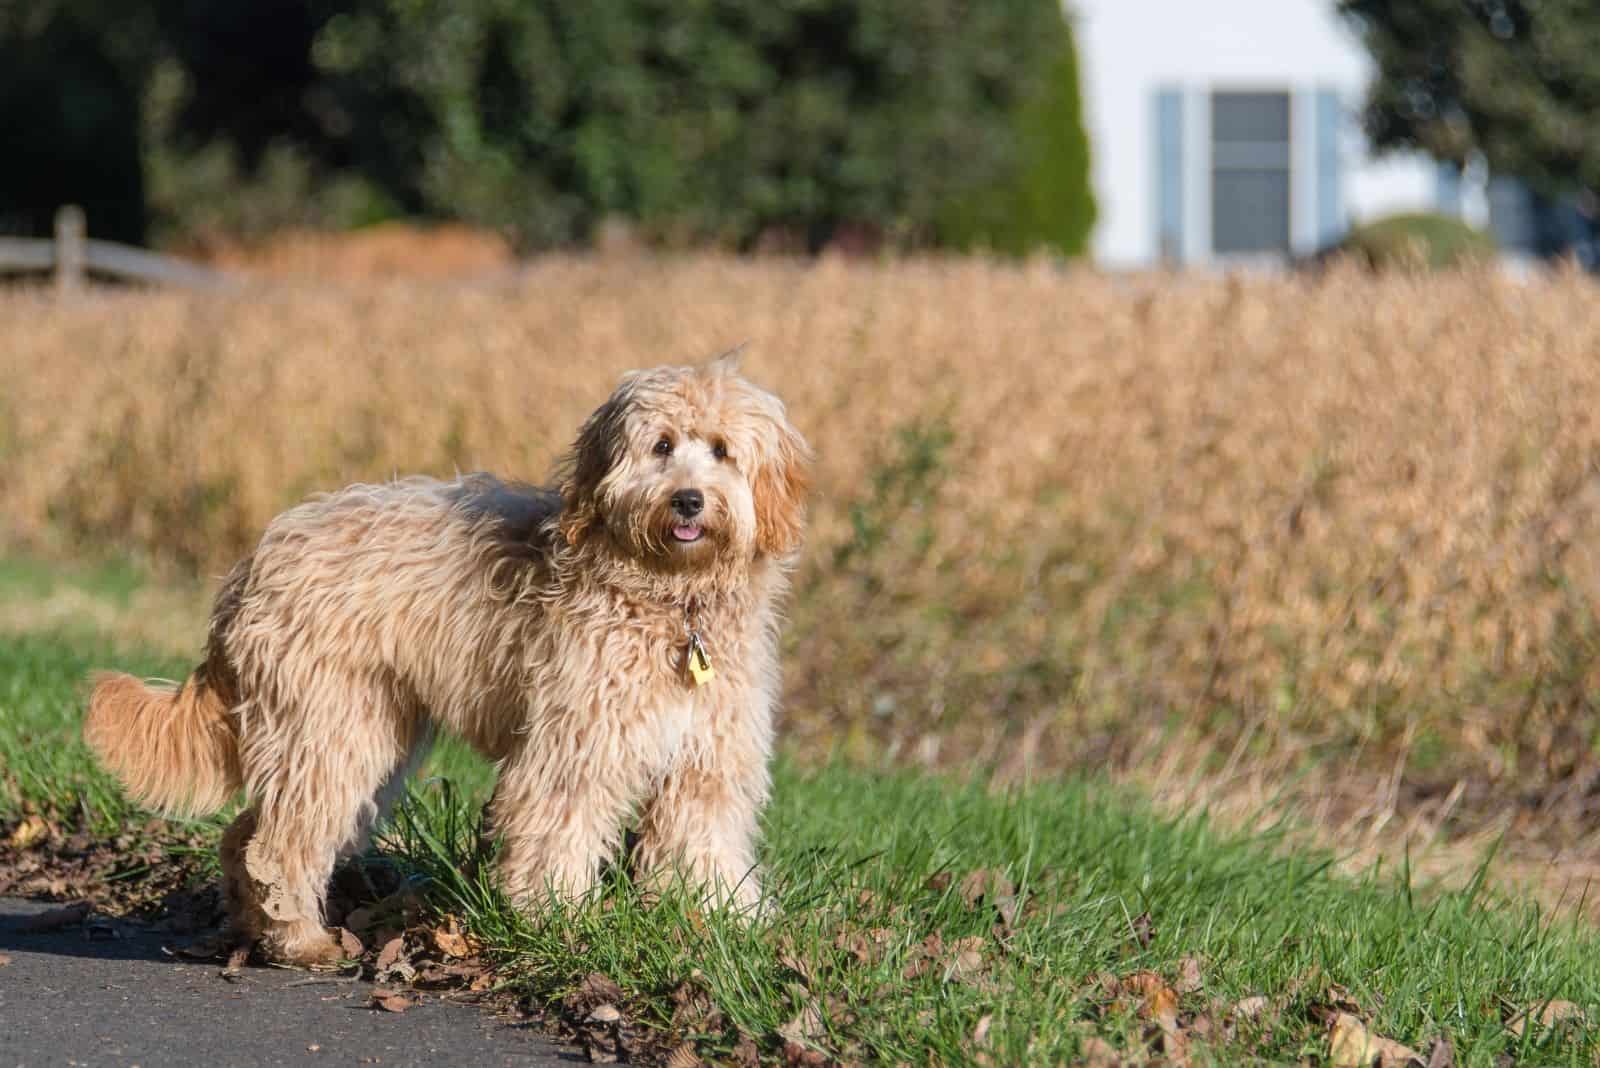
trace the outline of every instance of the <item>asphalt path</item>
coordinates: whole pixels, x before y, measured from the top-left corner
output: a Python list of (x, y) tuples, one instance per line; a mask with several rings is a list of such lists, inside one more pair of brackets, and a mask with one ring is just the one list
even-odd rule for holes
[(363, 1065), (398, 1066), (469, 1065), (558, 1066), (586, 1060), (523, 1027), (497, 1021), (476, 1008), (423, 993), (421, 1002), (398, 1014), (371, 1007), (372, 985), (354, 979), (295, 970), (248, 966), (225, 978), (222, 963), (187, 960), (166, 950), (173, 937), (136, 924), (119, 921), (74, 922), (49, 931), (29, 930), (38, 916), (60, 906), (0, 898), (0, 1068), (72, 1066), (161, 1068), (170, 1065), (242, 1066)]

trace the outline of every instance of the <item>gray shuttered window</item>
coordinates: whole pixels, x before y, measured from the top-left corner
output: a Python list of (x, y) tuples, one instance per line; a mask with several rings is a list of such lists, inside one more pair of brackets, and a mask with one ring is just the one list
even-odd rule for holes
[(1211, 97), (1211, 211), (1212, 251), (1217, 254), (1290, 253), (1291, 205), (1290, 96), (1288, 92), (1214, 92)]

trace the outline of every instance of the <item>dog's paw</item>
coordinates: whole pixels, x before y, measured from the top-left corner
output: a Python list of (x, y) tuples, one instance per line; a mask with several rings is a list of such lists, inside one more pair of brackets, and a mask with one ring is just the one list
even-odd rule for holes
[(332, 931), (318, 925), (304, 924), (280, 931), (271, 931), (263, 935), (257, 945), (261, 954), (272, 963), (318, 970), (335, 969), (352, 957)]

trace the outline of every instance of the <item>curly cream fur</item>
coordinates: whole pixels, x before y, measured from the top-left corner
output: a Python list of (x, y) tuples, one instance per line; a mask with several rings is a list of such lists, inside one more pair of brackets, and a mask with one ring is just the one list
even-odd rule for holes
[[(721, 364), (632, 373), (584, 426), (551, 491), (484, 476), (354, 486), (296, 507), (272, 522), (252, 555), (229, 576), (215, 609), (207, 661), (180, 693), (146, 689), (124, 675), (96, 687), (87, 723), (90, 743), (140, 796), (161, 804), (214, 807), (240, 782), (250, 803), (223, 841), (225, 883), (234, 922), (278, 959), (311, 964), (339, 953), (322, 924), (323, 894), (338, 855), (360, 847), (377, 814), (421, 758), (436, 728), (452, 730), (497, 763), (499, 779), (488, 810), (492, 829), (503, 837), (500, 875), (507, 892), (531, 906), (546, 892), (571, 897), (589, 891), (635, 806), (643, 805), (633, 862), (646, 880), (682, 875), (743, 906), (758, 901), (754, 836), (766, 795), (778, 675), (779, 606), (802, 527), (808, 451), (777, 400)], [(703, 537), (691, 544), (674, 538), (673, 492), (684, 487), (703, 491)], [(686, 671), (688, 609), (718, 673), (712, 683), (696, 688)]]

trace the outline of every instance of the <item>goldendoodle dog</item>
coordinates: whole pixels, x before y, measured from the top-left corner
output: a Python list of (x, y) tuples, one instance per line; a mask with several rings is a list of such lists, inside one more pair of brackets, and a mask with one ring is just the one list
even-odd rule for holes
[(370, 830), (443, 727), (467, 740), (498, 766), (488, 825), (502, 840), (499, 877), (512, 898), (530, 906), (549, 893), (572, 898), (590, 889), (638, 805), (638, 833), (630, 863), (646, 883), (680, 877), (741, 908), (759, 902), (754, 849), (758, 815), (766, 797), (778, 674), (779, 608), (802, 533), (809, 450), (777, 398), (746, 381), (726, 358), (708, 366), (631, 372), (582, 427), (550, 490), (478, 475), (353, 486), (288, 510), (269, 525), (254, 552), (230, 572), (214, 605), (205, 660), (179, 688), (122, 675), (98, 676), (84, 727), (87, 742), (141, 802), (175, 813), (213, 812), (242, 787), (250, 804), (222, 839), (224, 886), (233, 927), (276, 961), (314, 965), (342, 955), (323, 922), (323, 899), (337, 859), (364, 848)]

